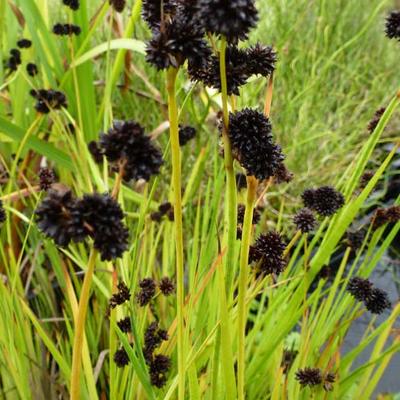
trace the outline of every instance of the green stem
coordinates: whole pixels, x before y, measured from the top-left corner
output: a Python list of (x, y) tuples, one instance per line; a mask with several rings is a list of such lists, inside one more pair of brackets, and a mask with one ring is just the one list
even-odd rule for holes
[(176, 268), (177, 290), (177, 315), (178, 369), (179, 382), (178, 387), (178, 399), (184, 400), (185, 396), (185, 353), (184, 320), (184, 269), (182, 211), (181, 178), (181, 156), (179, 140), (178, 110), (176, 100), (176, 80), (178, 69), (174, 68), (170, 68), (167, 73), (168, 111), (169, 109), (170, 134), (170, 138), (172, 158), (172, 184), (174, 196), (174, 217), (176, 250)]
[(72, 374), (71, 372), (71, 400), (80, 400), (80, 378), (82, 354), (82, 348), (85, 328), (85, 324), (88, 305), (91, 285), (93, 278), (97, 254), (97, 250), (93, 249), (90, 254), (88, 265), (83, 284), (78, 308), (78, 312), (75, 324), (75, 333), (73, 347)]
[(245, 332), (247, 315), (246, 308), (246, 295), (248, 280), (249, 269), (248, 262), (252, 230), (253, 211), (256, 198), (257, 184), (257, 179), (251, 176), (247, 178), (247, 195), (245, 213), (243, 227), (241, 248), (240, 255), (239, 291), (238, 296), (238, 369), (237, 373), (238, 389), (238, 400), (244, 400), (245, 396), (244, 386), (245, 382)]

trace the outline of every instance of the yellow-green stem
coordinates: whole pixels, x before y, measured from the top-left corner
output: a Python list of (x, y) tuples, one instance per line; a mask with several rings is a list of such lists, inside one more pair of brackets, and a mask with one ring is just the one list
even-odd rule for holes
[(257, 179), (251, 176), (247, 178), (247, 195), (245, 213), (243, 225), (242, 238), (240, 256), (239, 291), (238, 296), (238, 368), (237, 372), (238, 392), (238, 400), (244, 400), (245, 396), (244, 383), (245, 385), (245, 331), (247, 315), (246, 299), (246, 295), (248, 280), (248, 272), (249, 268), (248, 264), (250, 243), (251, 241), (252, 227), (253, 213), (256, 196), (257, 186)]
[(182, 208), (181, 181), (181, 157), (179, 141), (179, 131), (178, 112), (176, 100), (176, 78), (178, 70), (174, 68), (170, 68), (167, 73), (168, 111), (169, 109), (170, 137), (172, 160), (172, 184), (174, 196), (174, 215), (176, 254), (177, 303), (177, 314), (178, 374), (179, 379), (178, 386), (178, 399), (184, 400), (185, 394), (185, 348), (184, 325), (184, 276), (183, 243)]
[(91, 285), (93, 278), (97, 254), (97, 250), (92, 249), (88, 262), (88, 266), (83, 283), (82, 289), (79, 302), (78, 313), (75, 323), (75, 333), (73, 347), (73, 354), (71, 378), (71, 400), (80, 400), (80, 378), (82, 354), (82, 349), (84, 334), (86, 317), (89, 298)]

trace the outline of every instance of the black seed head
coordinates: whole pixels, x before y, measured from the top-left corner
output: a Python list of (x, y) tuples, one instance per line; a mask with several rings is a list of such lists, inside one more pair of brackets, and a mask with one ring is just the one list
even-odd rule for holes
[(119, 171), (119, 162), (124, 162), (124, 170), (123, 179), (127, 182), (142, 179), (149, 181), (152, 175), (158, 174), (163, 161), (161, 151), (154, 145), (149, 137), (145, 135), (144, 130), (139, 124), (134, 121), (114, 121), (113, 127), (109, 129), (107, 134), (103, 133), (100, 137), (99, 146), (101, 153), (105, 155), (115, 171)]
[(235, 156), (241, 164), (247, 171), (248, 175), (252, 175), (261, 180), (267, 179), (274, 175), (279, 164), (284, 158), (280, 146), (273, 141), (272, 134), (272, 128), (269, 119), (259, 112), (251, 109), (245, 109), (230, 115), (229, 122), (229, 135)]
[(63, 36), (70, 35), (68, 36), (74, 35), (78, 35), (81, 33), (81, 29), (79, 26), (71, 24), (66, 24), (56, 23), (53, 27), (53, 33), (56, 35)]
[(349, 231), (346, 233), (346, 237), (347, 245), (355, 252), (362, 247), (363, 242), (364, 242), (366, 232), (362, 229), (355, 231)]
[(39, 173), (38, 172), (40, 182), (39, 185), (40, 185), (40, 189), (44, 191), (48, 191), (51, 187), (51, 186), (55, 181), (55, 175), (53, 170), (46, 168), (40, 168)]
[(3, 204), (1, 200), (0, 201), (0, 225), (6, 221), (6, 213), (3, 207)]
[(120, 305), (124, 303), (130, 299), (130, 292), (128, 288), (124, 282), (120, 282), (117, 286), (118, 291), (112, 295), (109, 301), (109, 306), (110, 308), (114, 308), (118, 305)]
[(30, 48), (32, 44), (32, 42), (28, 39), (23, 38), (23, 39), (18, 40), (17, 45), (18, 47), (22, 49), (23, 48)]
[(375, 314), (381, 314), (383, 313), (385, 309), (389, 309), (391, 306), (391, 304), (388, 297), (388, 294), (384, 291), (378, 288), (373, 288), (371, 292), (369, 297), (365, 303), (366, 308), (372, 313)]
[(277, 55), (271, 46), (265, 46), (259, 43), (251, 47), (247, 50), (248, 60), (249, 69), (251, 74), (257, 75), (261, 75), (265, 77), (270, 76), (275, 69), (275, 65), (277, 60)]
[(37, 75), (38, 73), (38, 68), (36, 64), (32, 63), (28, 63), (26, 66), (26, 70), (29, 76), (33, 77)]
[(144, 337), (144, 342), (143, 353), (147, 364), (150, 365), (153, 359), (153, 354), (155, 349), (159, 347), (162, 341), (168, 340), (168, 334), (165, 330), (159, 329), (157, 321), (151, 323), (146, 330)]
[(79, 8), (79, 0), (63, 0), (63, 4), (67, 6), (74, 11), (78, 10)]
[(344, 204), (344, 196), (337, 190), (330, 186), (323, 186), (316, 189), (308, 189), (303, 192), (302, 197), (305, 207), (315, 211), (320, 215), (325, 217), (332, 215), (338, 211)]
[(143, 0), (142, 9), (142, 14), (143, 18), (147, 23), (152, 30), (159, 29), (162, 23), (169, 22), (174, 15), (176, 11), (176, 2), (172, 0)]
[(258, 21), (258, 15), (254, 0), (199, 0), (200, 18), (206, 30), (206, 31), (220, 35), (225, 36), (229, 42), (235, 42), (240, 39), (241, 40), (246, 39), (248, 34), (253, 27), (255, 27)]
[(121, 331), (125, 333), (131, 332), (131, 320), (129, 316), (118, 321), (117, 324)]
[(280, 162), (277, 166), (274, 176), (275, 182), (277, 184), (288, 183), (292, 181), (294, 176), (294, 174), (288, 170), (284, 162)]
[(293, 220), (298, 230), (299, 230), (303, 233), (308, 233), (314, 230), (317, 224), (317, 221), (313, 213), (310, 209), (306, 208), (304, 208), (297, 212), (298, 213), (294, 216)]
[(92, 156), (95, 162), (99, 164), (102, 163), (103, 159), (103, 154), (97, 142), (95, 141), (91, 141), (88, 145), (88, 149)]
[(180, 146), (183, 146), (188, 142), (193, 139), (196, 135), (196, 130), (194, 127), (188, 126), (180, 126), (179, 129), (179, 140)]
[(372, 171), (368, 171), (364, 172), (360, 179), (360, 189), (364, 189), (368, 184), (373, 177), (374, 176), (374, 172)]
[(257, 262), (258, 271), (264, 275), (271, 274), (273, 273), (278, 275), (283, 271), (286, 266), (286, 262), (283, 257), (283, 253), (287, 245), (283, 241), (280, 234), (274, 230), (266, 234), (260, 235), (253, 246), (250, 247), (249, 262)]
[(391, 206), (387, 208), (378, 208), (375, 212), (372, 218), (373, 222), (373, 228), (376, 229), (388, 223), (395, 223), (399, 221), (400, 219), (400, 206)]
[(174, 293), (175, 291), (175, 285), (173, 281), (169, 278), (167, 277), (163, 277), (159, 283), (159, 288), (162, 293), (166, 296), (168, 296)]
[(309, 386), (314, 386), (319, 385), (322, 383), (323, 379), (322, 373), (320, 369), (318, 368), (313, 368), (307, 367), (303, 369), (300, 369), (296, 372), (295, 377), (299, 382), (302, 387)]
[(172, 208), (172, 204), (170, 202), (166, 202), (161, 204), (160, 204), (158, 208), (159, 212), (163, 215), (167, 214)]
[(156, 387), (161, 388), (166, 385), (167, 379), (166, 375), (171, 367), (171, 360), (167, 355), (158, 354), (154, 356), (153, 360), (150, 365), (149, 369), (151, 384)]
[(334, 384), (336, 380), (336, 376), (334, 373), (328, 372), (323, 378), (323, 386), (325, 391), (332, 391), (333, 389), (333, 382)]
[(44, 114), (49, 113), (51, 109), (59, 109), (67, 107), (67, 100), (65, 94), (59, 91), (50, 89), (49, 90), (43, 89), (39, 89), (38, 91), (34, 90), (30, 91), (31, 96), (35, 98), (37, 101), (35, 105), (35, 109), (39, 112)]
[(124, 10), (126, 3), (126, 1), (124, 0), (109, 0), (110, 5), (114, 8), (115, 11), (120, 13)]
[(143, 307), (149, 303), (150, 303), (156, 292), (156, 284), (154, 280), (150, 278), (145, 278), (139, 282), (139, 285), (141, 289), (137, 294), (136, 297), (138, 304)]
[(390, 39), (396, 39), (400, 40), (400, 11), (393, 11), (387, 16), (386, 21), (386, 36)]
[(116, 363), (117, 367), (121, 368), (124, 367), (129, 364), (129, 358), (128, 354), (124, 348), (122, 346), (120, 349), (116, 351), (113, 357), (114, 362)]
[(152, 212), (150, 215), (150, 219), (154, 222), (161, 222), (163, 215), (161, 212)]
[(381, 108), (377, 110), (368, 125), (368, 130), (370, 133), (374, 133), (373, 132), (377, 126), (382, 116), (386, 110), (386, 108)]
[(347, 291), (357, 300), (363, 302), (364, 302), (368, 301), (371, 297), (372, 292), (373, 288), (373, 284), (367, 279), (366, 279), (359, 277), (354, 277), (350, 279), (350, 280), (347, 287)]

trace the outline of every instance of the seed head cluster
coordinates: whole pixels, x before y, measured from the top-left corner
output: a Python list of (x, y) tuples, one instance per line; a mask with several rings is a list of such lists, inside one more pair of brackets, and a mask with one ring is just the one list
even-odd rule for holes
[(317, 224), (317, 221), (315, 217), (313, 212), (309, 209), (307, 208), (303, 208), (297, 212), (293, 219), (294, 223), (295, 224), (297, 229), (301, 231), (303, 233), (307, 233), (312, 232), (315, 228)]
[(117, 289), (118, 291), (112, 295), (109, 301), (109, 308), (114, 308), (130, 300), (131, 295), (129, 289), (124, 282), (120, 282), (119, 284), (118, 282)]
[(122, 368), (128, 365), (130, 360), (129, 359), (128, 353), (126, 352), (125, 348), (122, 347), (114, 353), (113, 359), (117, 366), (117, 367)]
[(188, 126), (180, 126), (179, 129), (179, 140), (180, 146), (184, 146), (186, 144), (196, 136), (196, 130), (194, 127)]
[(153, 279), (149, 278), (145, 278), (139, 282), (140, 291), (137, 293), (136, 297), (138, 304), (142, 307), (150, 303), (151, 299), (152, 300), (156, 293), (156, 283)]
[(99, 143), (93, 142), (88, 146), (97, 161), (104, 155), (111, 165), (114, 171), (118, 171), (123, 163), (123, 179), (127, 182), (142, 179), (149, 181), (152, 175), (158, 174), (163, 161), (161, 151), (152, 142), (149, 136), (146, 135), (142, 126), (134, 121), (114, 121), (113, 125), (107, 132), (100, 135)]
[(308, 208), (315, 211), (320, 215), (325, 217), (330, 216), (337, 212), (344, 204), (344, 196), (338, 191), (334, 188), (330, 186), (323, 186), (316, 189), (308, 189), (303, 192), (302, 197), (304, 205)]
[(28, 63), (26, 66), (26, 70), (29, 76), (33, 77), (37, 75), (38, 73), (38, 68), (36, 64), (32, 63)]
[(365, 238), (366, 232), (362, 229), (358, 229), (360, 230), (352, 231), (348, 231), (346, 234), (346, 241), (348, 246), (355, 252), (362, 247)]
[(347, 287), (347, 291), (358, 301), (363, 302), (366, 307), (371, 313), (376, 314), (381, 314), (386, 309), (391, 307), (391, 304), (389, 300), (386, 292), (378, 288), (374, 287), (373, 283), (366, 279), (358, 277), (351, 278)]
[(249, 262), (255, 262), (257, 266), (257, 271), (263, 275), (274, 274), (279, 275), (286, 268), (286, 262), (283, 255), (286, 245), (283, 241), (281, 235), (275, 231), (271, 231), (266, 234), (260, 235), (256, 241), (255, 244), (250, 247), (249, 258)]
[(386, 108), (381, 108), (377, 110), (368, 125), (368, 130), (370, 133), (374, 133), (373, 132), (377, 126), (382, 116), (386, 110)]
[(277, 166), (274, 176), (274, 182), (277, 184), (288, 183), (292, 181), (294, 177), (294, 174), (288, 170), (284, 162), (282, 160)]
[(63, 4), (66, 6), (68, 6), (71, 10), (75, 11), (79, 9), (80, 3), (79, 5), (79, 0), (63, 0)]
[(395, 205), (385, 208), (378, 208), (375, 212), (372, 218), (373, 226), (374, 229), (376, 229), (387, 224), (388, 223), (397, 223), (400, 219), (400, 206)]
[(31, 40), (23, 38), (17, 41), (17, 46), (22, 49), (30, 48), (32, 44)]
[(151, 220), (156, 222), (160, 222), (164, 216), (167, 216), (170, 221), (174, 221), (174, 210), (172, 204), (169, 202), (165, 202), (167, 203), (163, 203), (158, 207), (158, 211), (153, 212), (150, 216)]
[(124, 10), (126, 3), (126, 1), (124, 0), (109, 0), (110, 5), (114, 8), (115, 11), (120, 13)]
[(78, 26), (73, 24), (68, 24), (56, 23), (53, 27), (53, 32), (55, 35), (62, 36), (80, 35), (82, 29)]
[(88, 236), (93, 238), (95, 248), (100, 252), (102, 260), (110, 260), (122, 256), (123, 252), (127, 249), (128, 241), (128, 231), (122, 221), (124, 215), (119, 205), (112, 197), (107, 194), (88, 194), (79, 199), (74, 198), (70, 190), (61, 191), (50, 189), (47, 196), (38, 207), (35, 213), (39, 229), (47, 236), (53, 239), (57, 245), (66, 246), (72, 241), (77, 242), (84, 240)]
[(386, 19), (386, 36), (390, 39), (395, 39), (400, 40), (400, 10), (398, 11), (394, 11), (390, 12)]
[(229, 135), (235, 156), (243, 167), (247, 170), (247, 174), (254, 176), (259, 180), (263, 180), (273, 176), (279, 164), (284, 158), (280, 146), (275, 143), (272, 136), (272, 127), (269, 119), (259, 112), (253, 109), (245, 108), (247, 109), (230, 114), (229, 121)]
[(55, 181), (55, 176), (54, 171), (48, 168), (40, 168), (38, 175), (39, 177), (40, 183), (39, 183), (41, 191), (48, 191), (51, 187), (52, 185)]
[(308, 386), (311, 387), (317, 386), (322, 384), (323, 388), (327, 391), (333, 390), (333, 384), (336, 379), (336, 375), (330, 372), (323, 374), (321, 370), (317, 368), (306, 367), (306, 368), (298, 370), (295, 375), (296, 380), (298, 380), (301, 386), (304, 387)]
[(15, 71), (19, 68), (18, 67), (22, 62), (21, 58), (21, 54), (20, 50), (16, 49), (11, 49), (9, 53), (10, 53), (10, 56), (8, 60), (7, 59), (6, 67), (11, 71)]
[(35, 109), (40, 113), (45, 114), (49, 113), (51, 109), (56, 109), (67, 108), (67, 100), (65, 94), (60, 91), (55, 90), (51, 89), (48, 90), (44, 89), (40, 89), (38, 90), (31, 90), (30, 93), (32, 97), (36, 99)]
[(159, 288), (161, 292), (164, 296), (168, 296), (172, 295), (175, 291), (175, 283), (168, 277), (164, 277), (160, 280), (159, 284)]
[(131, 332), (131, 321), (130, 317), (125, 317), (117, 322), (118, 327), (120, 328), (122, 332), (126, 333)]

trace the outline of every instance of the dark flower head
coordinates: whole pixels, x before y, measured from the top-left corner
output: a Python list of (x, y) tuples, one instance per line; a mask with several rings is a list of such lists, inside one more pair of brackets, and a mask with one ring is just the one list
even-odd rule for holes
[(23, 39), (18, 40), (17, 45), (18, 47), (22, 49), (23, 48), (30, 48), (32, 44), (32, 42), (28, 39), (23, 38)]
[(86, 195), (78, 201), (75, 210), (73, 214), (79, 216), (84, 222), (84, 227), (87, 235), (92, 237), (94, 241), (94, 247), (100, 252), (102, 260), (110, 260), (121, 257), (128, 247), (128, 230), (123, 223), (124, 214), (118, 202), (108, 194), (96, 194)]
[(378, 228), (388, 223), (395, 223), (399, 221), (400, 219), (400, 206), (398, 206), (394, 205), (387, 208), (378, 208), (375, 212), (372, 218), (373, 222), (373, 228), (377, 229)]
[(172, 208), (172, 204), (170, 202), (166, 202), (161, 204), (160, 204), (158, 208), (159, 212), (163, 215), (167, 214)]
[(152, 361), (149, 368), (150, 378), (151, 384), (156, 387), (161, 388), (166, 385), (167, 379), (166, 375), (171, 367), (171, 361), (169, 357), (161, 354), (157, 354)]
[(360, 179), (360, 189), (364, 189), (368, 184), (373, 177), (374, 176), (374, 172), (372, 171), (368, 171), (364, 172)]
[(124, 348), (122, 346), (120, 349), (116, 351), (113, 357), (114, 362), (116, 363), (117, 367), (121, 368), (124, 367), (129, 364), (129, 358), (128, 354)]
[(317, 224), (316, 218), (311, 210), (307, 208), (304, 208), (299, 211), (296, 214), (293, 219), (294, 222), (298, 230), (299, 230), (303, 233), (308, 233), (314, 230)]
[(125, 333), (131, 332), (131, 320), (129, 316), (118, 321), (117, 324), (121, 331)]
[(377, 110), (368, 125), (368, 130), (371, 134), (374, 131), (380, 121), (380, 120), (382, 116), (386, 110), (386, 108), (381, 108)]
[(152, 212), (150, 215), (150, 219), (154, 222), (161, 222), (163, 215), (162, 213), (157, 211), (158, 212)]
[(197, 65), (202, 64), (204, 60), (210, 56), (211, 51), (207, 43), (204, 38), (204, 32), (200, 26), (195, 20), (183, 16), (178, 12), (170, 22), (165, 22), (160, 29), (154, 29), (152, 39), (148, 42), (146, 50), (147, 55), (146, 60), (160, 71), (171, 67), (179, 68), (187, 59), (191, 63)]
[(265, 77), (270, 76), (275, 69), (275, 64), (277, 60), (277, 55), (271, 46), (265, 46), (259, 43), (251, 47), (247, 50), (248, 62), (250, 73), (256, 75), (261, 75)]
[(80, 241), (85, 237), (85, 230), (81, 216), (74, 213), (76, 207), (77, 201), (72, 195), (71, 190), (60, 190), (50, 189), (46, 197), (37, 208), (35, 212), (37, 222), (39, 230), (43, 232), (46, 236), (52, 238), (57, 245), (62, 246), (67, 246), (71, 240)]
[(142, 179), (148, 181), (152, 175), (158, 174), (163, 161), (161, 152), (151, 141), (150, 137), (146, 136), (142, 127), (134, 121), (115, 121), (112, 128), (110, 128), (107, 134), (101, 134), (99, 143), (99, 147), (101, 151), (112, 165), (114, 170), (118, 171), (120, 162), (124, 162), (124, 170), (123, 179), (127, 182)]
[(333, 389), (333, 383), (335, 383), (336, 379), (336, 375), (333, 373), (329, 372), (324, 376), (323, 383), (323, 387), (325, 391), (332, 391)]
[[(237, 216), (237, 220), (238, 224), (242, 224), (244, 223), (245, 209), (245, 205), (241, 204), (239, 204), (238, 207)], [(259, 209), (255, 208), (254, 207), (253, 214), (252, 224), (255, 225), (260, 221), (260, 217), (261, 217)]]
[(259, 236), (254, 245), (250, 246), (249, 262), (256, 262), (260, 273), (264, 275), (271, 274), (273, 273), (278, 275), (283, 271), (286, 266), (286, 262), (283, 257), (283, 253), (286, 247), (279, 233), (274, 231)]
[(240, 39), (246, 39), (249, 32), (253, 27), (255, 27), (258, 20), (258, 15), (254, 0), (199, 0), (200, 16), (205, 29), (209, 32), (226, 37), (229, 42), (235, 42)]
[(55, 181), (55, 175), (53, 170), (46, 168), (40, 168), (39, 173), (38, 172), (40, 182), (39, 185), (40, 185), (40, 189), (44, 191), (48, 191), (51, 187), (52, 185)]
[(6, 220), (6, 213), (3, 207), (3, 204), (1, 200), (0, 201), (0, 224), (4, 223)]
[(321, 384), (323, 380), (322, 371), (318, 368), (313, 368), (307, 367), (303, 369), (300, 369), (296, 372), (295, 377), (299, 382), (302, 387), (309, 386), (316, 386)]
[(71, 24), (66, 24), (56, 23), (53, 27), (53, 33), (56, 35), (62, 36), (69, 35), (69, 36), (74, 35), (80, 35), (81, 31), (81, 29), (79, 26)]
[(159, 288), (163, 295), (168, 296), (174, 293), (175, 291), (175, 285), (173, 281), (169, 278), (167, 277), (163, 277), (159, 283)]
[(33, 77), (37, 75), (38, 73), (38, 68), (36, 64), (32, 63), (28, 63), (26, 66), (26, 70), (29, 76)]
[(270, 120), (258, 111), (247, 108), (243, 110), (235, 113), (231, 113), (229, 119), (229, 135), (235, 155), (239, 162), (247, 171), (248, 175), (252, 175), (261, 180), (267, 179), (273, 176), (279, 164), (284, 159), (280, 146), (273, 141)]
[(371, 296), (373, 288), (373, 284), (367, 279), (366, 279), (359, 277), (354, 277), (350, 279), (350, 280), (347, 287), (347, 291), (357, 300), (363, 302), (365, 302), (369, 300)]
[(120, 305), (124, 303), (130, 299), (130, 292), (128, 288), (124, 282), (120, 282), (117, 286), (118, 291), (112, 295), (109, 301), (109, 306), (110, 308), (114, 308), (118, 305)]
[(176, 1), (170, 0), (143, 0), (142, 9), (142, 14), (143, 18), (147, 23), (151, 29), (159, 29), (161, 24), (170, 21), (171, 17), (175, 14), (176, 8)]
[(156, 292), (156, 284), (154, 280), (150, 278), (142, 279), (139, 283), (140, 291), (137, 293), (136, 298), (139, 305), (143, 307), (149, 303), (150, 303)]
[(274, 179), (276, 184), (287, 183), (291, 182), (293, 180), (294, 174), (288, 170), (284, 162), (280, 162), (277, 166), (274, 176)]
[(158, 323), (156, 321), (151, 323), (145, 331), (143, 353), (147, 364), (150, 365), (153, 359), (153, 354), (155, 350), (159, 347), (162, 342), (168, 340), (168, 334), (165, 330), (159, 329)]
[(390, 39), (396, 39), (400, 40), (400, 11), (393, 11), (387, 16), (386, 21), (386, 36)]
[(88, 149), (93, 158), (96, 163), (100, 164), (103, 160), (103, 155), (101, 150), (97, 142), (95, 141), (91, 141), (88, 145)]
[(308, 189), (302, 193), (302, 197), (305, 207), (306, 207), (315, 211), (320, 215), (325, 217), (332, 215), (338, 211), (344, 204), (344, 198), (342, 194), (331, 186), (323, 186), (316, 189)]
[(366, 232), (362, 229), (355, 231), (348, 231), (346, 234), (346, 241), (348, 246), (355, 252), (362, 247), (365, 237)]
[(79, 0), (63, 0), (63, 4), (67, 6), (72, 10), (75, 11), (79, 9)]
[(120, 13), (123, 12), (124, 9), (126, 4), (126, 0), (109, 0), (110, 5), (113, 7), (115, 11)]
[(180, 126), (179, 129), (179, 140), (180, 146), (183, 146), (188, 142), (193, 139), (196, 135), (196, 130), (194, 127), (188, 126)]
[(373, 288), (371, 292), (369, 297), (365, 303), (366, 308), (372, 313), (375, 314), (381, 314), (383, 313), (385, 309), (389, 309), (391, 306), (391, 304), (388, 298), (388, 296), (386, 292), (378, 288)]
[(288, 349), (284, 349), (281, 362), (281, 366), (283, 369), (283, 374), (287, 374), (292, 366), (298, 354), (297, 350)]
[(29, 94), (37, 100), (35, 107), (37, 111), (44, 114), (49, 113), (51, 109), (61, 109), (62, 107), (67, 108), (67, 102), (65, 94), (59, 91), (50, 89), (49, 90), (43, 89), (36, 90), (32, 90)]
[(16, 71), (18, 68), (18, 67), (22, 62), (21, 58), (21, 54), (20, 50), (16, 49), (11, 49), (10, 52), (10, 57), (7, 62), (6, 65), (6, 67), (12, 71)]

